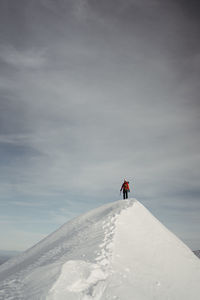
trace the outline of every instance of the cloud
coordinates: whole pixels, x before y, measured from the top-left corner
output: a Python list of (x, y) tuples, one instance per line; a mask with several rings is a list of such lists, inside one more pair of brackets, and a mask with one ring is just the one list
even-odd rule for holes
[(26, 201), (14, 201), (9, 203), (11, 204), (10, 205), (16, 206), (20, 206), (27, 207), (25, 206), (32, 207), (37, 207), (44, 206), (44, 203), (32, 202), (31, 203)]
[(18, 50), (13, 47), (9, 46), (2, 46), (0, 50), (0, 59), (4, 62), (14, 67), (21, 68), (28, 68), (35, 69), (39, 68), (45, 64), (45, 59), (44, 52), (42, 51), (34, 51), (33, 49), (25, 50)]

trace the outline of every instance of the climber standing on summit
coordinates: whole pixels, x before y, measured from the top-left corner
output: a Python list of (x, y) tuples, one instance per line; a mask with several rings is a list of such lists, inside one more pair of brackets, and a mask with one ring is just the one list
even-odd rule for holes
[(124, 179), (124, 181), (121, 187), (120, 192), (120, 194), (123, 189), (123, 199), (128, 199), (128, 192), (130, 192), (129, 183), (129, 182)]

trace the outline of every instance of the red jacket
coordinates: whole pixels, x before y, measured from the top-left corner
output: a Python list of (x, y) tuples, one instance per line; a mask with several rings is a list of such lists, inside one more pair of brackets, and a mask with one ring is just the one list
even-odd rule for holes
[(124, 182), (121, 187), (120, 191), (124, 190), (125, 191), (130, 191), (129, 184), (129, 182), (128, 181), (124, 181)]

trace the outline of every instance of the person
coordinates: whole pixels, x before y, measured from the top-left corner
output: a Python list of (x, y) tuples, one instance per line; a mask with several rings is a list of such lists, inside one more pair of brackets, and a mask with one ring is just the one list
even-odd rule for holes
[(121, 187), (120, 192), (123, 191), (123, 199), (128, 199), (128, 192), (130, 192), (129, 183), (129, 182), (124, 179), (124, 181)]

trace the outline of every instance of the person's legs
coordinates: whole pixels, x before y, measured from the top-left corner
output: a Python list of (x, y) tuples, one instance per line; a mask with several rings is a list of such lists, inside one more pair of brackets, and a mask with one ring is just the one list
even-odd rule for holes
[(123, 199), (127, 199), (128, 197), (128, 191), (127, 190), (123, 190)]
[(126, 192), (127, 191), (123, 190), (123, 199), (126, 199)]

